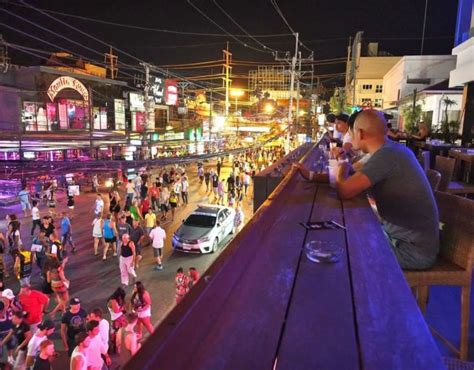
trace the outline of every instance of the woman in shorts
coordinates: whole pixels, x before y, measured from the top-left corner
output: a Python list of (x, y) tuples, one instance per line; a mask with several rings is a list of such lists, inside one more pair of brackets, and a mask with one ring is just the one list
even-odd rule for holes
[(109, 213), (106, 218), (103, 224), (103, 233), (105, 244), (103, 255), (104, 262), (107, 258), (107, 253), (110, 245), (113, 251), (113, 256), (117, 256), (116, 240), (117, 231), (115, 222), (112, 217), (112, 214)]
[(170, 195), (169, 200), (169, 204), (171, 209), (172, 217), (172, 221), (174, 221), (175, 211), (177, 207), (178, 203), (178, 194), (173, 190)]
[(98, 257), (98, 250), (99, 242), (101, 242), (104, 246), (104, 250), (105, 248), (105, 243), (103, 237), (103, 227), (104, 221), (102, 217), (101, 213), (93, 220), (92, 225), (93, 226), (92, 235), (94, 239), (94, 255)]

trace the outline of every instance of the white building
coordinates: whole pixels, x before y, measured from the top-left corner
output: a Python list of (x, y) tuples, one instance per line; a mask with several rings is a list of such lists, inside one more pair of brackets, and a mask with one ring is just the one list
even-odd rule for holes
[(455, 68), (456, 62), (456, 57), (451, 55), (437, 55), (431, 56), (421, 55), (419, 56), (405, 56), (386, 73), (383, 79), (384, 90), (383, 95), (383, 108), (386, 109), (397, 107), (402, 100), (409, 95), (413, 95), (415, 89), (419, 91), (442, 82), (448, 79), (451, 71)]
[(463, 113), (462, 118), (462, 138), (463, 144), (472, 143), (474, 135), (474, 0), (459, 0), (458, 5), (458, 12), (456, 29), (455, 46), (452, 52), (453, 56), (457, 56), (457, 62), (450, 74), (450, 78), (449, 85), (452, 87), (461, 85), (464, 89), (462, 108)]

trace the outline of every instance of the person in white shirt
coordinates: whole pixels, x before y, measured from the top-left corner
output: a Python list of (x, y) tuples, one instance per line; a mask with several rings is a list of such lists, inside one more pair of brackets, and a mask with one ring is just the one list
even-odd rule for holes
[(96, 217), (97, 217), (100, 215), (102, 215), (104, 208), (104, 201), (99, 193), (97, 193), (95, 204), (94, 212)]
[(126, 183), (126, 207), (130, 207), (135, 196), (135, 186), (129, 178), (127, 185)]
[(181, 194), (183, 202), (183, 203), (187, 205), (188, 203), (188, 194), (189, 184), (186, 176), (183, 176), (181, 179)]
[(88, 362), (87, 355), (87, 349), (90, 344), (90, 339), (88, 335), (83, 332), (79, 332), (75, 337), (75, 341), (77, 345), (72, 353), (71, 357), (70, 366), (70, 370), (86, 370), (90, 369)]
[(50, 320), (46, 320), (37, 326), (38, 331), (33, 335), (28, 343), (27, 350), (26, 366), (32, 366), (35, 358), (39, 352), (39, 348), (41, 343), (46, 340), (54, 333), (55, 328), (54, 323)]
[(90, 342), (85, 350), (85, 354), (87, 361), (87, 370), (102, 370), (104, 363), (104, 359), (101, 357), (104, 356), (107, 367), (111, 365), (111, 360), (107, 352), (108, 348), (108, 345), (104, 344), (100, 334), (99, 321), (92, 320), (86, 323), (86, 329)]
[(88, 320), (91, 321), (97, 321), (99, 324), (99, 334), (101, 339), (107, 350), (108, 352), (109, 340), (110, 326), (109, 322), (105, 319), (103, 317), (103, 310), (99, 307), (97, 307), (90, 311), (88, 315)]
[(34, 232), (36, 229), (37, 226), (41, 231), (41, 219), (40, 212), (38, 206), (38, 201), (34, 200), (32, 203), (33, 206), (32, 211), (32, 225), (31, 234), (32, 238), (34, 236)]
[(156, 259), (157, 266), (155, 266), (155, 270), (163, 270), (162, 259), (164, 243), (166, 238), (166, 234), (165, 230), (160, 227), (160, 222), (158, 219), (156, 222), (156, 227), (151, 230), (149, 236), (152, 241), (154, 256)]
[(180, 180), (176, 180), (174, 184), (174, 192), (178, 195), (177, 199), (178, 198), (177, 206), (179, 207), (180, 206), (179, 201), (179, 194), (181, 194), (182, 188), (182, 184)]

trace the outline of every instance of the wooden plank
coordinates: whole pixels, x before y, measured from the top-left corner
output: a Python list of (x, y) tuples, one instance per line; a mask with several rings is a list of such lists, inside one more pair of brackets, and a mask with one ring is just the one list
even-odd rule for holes
[[(339, 263), (331, 264), (319, 264), (308, 260), (304, 252), (301, 260), (282, 341), (278, 355), (278, 362), (277, 369), (358, 369), (359, 360), (354, 323), (354, 313), (352, 307), (352, 302), (346, 243), (344, 229), (332, 230), (310, 231), (307, 236), (306, 242), (317, 240), (329, 241), (340, 247), (344, 251)], [(342, 214), (341, 203), (337, 198), (335, 192), (326, 185), (321, 185), (318, 190), (311, 219), (313, 221), (333, 220), (342, 223)]]
[[(266, 213), (261, 225), (254, 225), (254, 231), (239, 241), (239, 247), (225, 264), (212, 278), (206, 287), (178, 321), (167, 323), (168, 328), (159, 327), (158, 331), (167, 330), (167, 335), (163, 337), (158, 333), (158, 341), (153, 338), (153, 343), (146, 344), (147, 350), (141, 355), (142, 361), (133, 358), (126, 368), (154, 369), (155, 365), (162, 369), (256, 369), (271, 368), (275, 355), (299, 256), (299, 250), (291, 247), (302, 244), (306, 232), (296, 221), (305, 221), (309, 219), (315, 189), (305, 189), (302, 183), (295, 178), (290, 179), (284, 194), (278, 200), (277, 205), (271, 211)], [(151, 356), (147, 362), (143, 361), (144, 355)], [(287, 197), (286, 193), (291, 193), (292, 197)]]
[(357, 330), (363, 369), (374, 369), (427, 370), (444, 369), (440, 354), (405, 280), (400, 268), (378, 221), (364, 197), (342, 202), (346, 223), (349, 257), (357, 325)]

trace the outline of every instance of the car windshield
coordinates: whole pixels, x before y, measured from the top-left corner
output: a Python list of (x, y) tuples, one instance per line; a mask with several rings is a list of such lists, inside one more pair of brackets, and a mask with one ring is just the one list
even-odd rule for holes
[(216, 221), (216, 217), (211, 215), (205, 215), (193, 214), (188, 217), (184, 223), (184, 225), (194, 227), (210, 228), (214, 227)]

